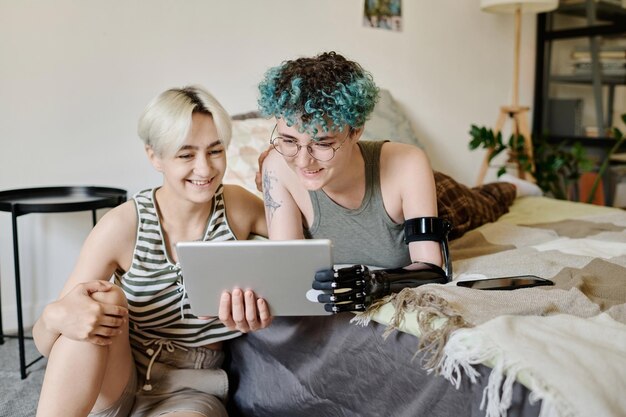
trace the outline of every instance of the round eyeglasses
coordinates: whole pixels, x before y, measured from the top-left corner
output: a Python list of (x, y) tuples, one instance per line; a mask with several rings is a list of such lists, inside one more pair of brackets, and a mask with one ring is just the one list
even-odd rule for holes
[(286, 157), (295, 157), (303, 147), (306, 147), (309, 155), (313, 158), (321, 162), (325, 162), (330, 161), (334, 157), (337, 150), (341, 148), (348, 138), (347, 136), (336, 148), (328, 143), (312, 141), (305, 145), (298, 144), (297, 140), (292, 138), (287, 138), (280, 136), (274, 136), (277, 126), (275, 126), (272, 132), (272, 136), (270, 143), (277, 152)]

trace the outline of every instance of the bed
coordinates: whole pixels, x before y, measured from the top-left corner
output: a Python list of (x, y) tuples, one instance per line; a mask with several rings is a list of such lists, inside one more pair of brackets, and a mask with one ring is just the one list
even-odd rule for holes
[[(540, 197), (528, 197), (516, 200), (508, 214), (451, 242), (455, 281), (483, 277), (531, 274), (555, 280), (555, 287), (486, 292), (457, 287), (455, 282), (445, 286), (427, 285), (390, 296), (365, 314), (344, 313), (327, 317), (296, 318), (278, 317), (269, 328), (237, 338), (228, 344), (226, 365), (230, 378), (230, 416), (383, 416), (626, 416), (626, 211)], [(234, 122), (234, 135), (229, 154), (229, 172), (224, 182), (239, 182), (250, 189), (259, 149), (266, 146), (273, 122), (254, 117)], [(400, 137), (419, 145), (411, 135), (410, 127), (391, 97), (385, 94), (372, 121), (371, 138)]]

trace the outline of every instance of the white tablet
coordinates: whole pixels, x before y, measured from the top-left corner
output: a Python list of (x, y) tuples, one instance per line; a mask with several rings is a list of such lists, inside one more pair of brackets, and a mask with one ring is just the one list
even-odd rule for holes
[(184, 283), (193, 314), (197, 316), (218, 316), (220, 295), (224, 291), (231, 291), (235, 288), (254, 290), (258, 297), (264, 298), (268, 302), (272, 316), (304, 316), (329, 314), (317, 300), (318, 291), (312, 289), (315, 272), (333, 267), (331, 240), (320, 239), (279, 241), (257, 240), (214, 242), (181, 242), (177, 244), (177, 253), (183, 276)]

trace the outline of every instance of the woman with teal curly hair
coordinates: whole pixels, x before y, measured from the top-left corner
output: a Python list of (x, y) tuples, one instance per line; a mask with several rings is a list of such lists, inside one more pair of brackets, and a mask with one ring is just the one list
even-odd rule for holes
[[(423, 234), (414, 221), (424, 217), (429, 225), (436, 225), (435, 216), (446, 217), (456, 226), (452, 231), (457, 236), (482, 222), (497, 218), (515, 197), (515, 186), (504, 183), (488, 184), (479, 191), (471, 190), (440, 174), (434, 174), (425, 153), (417, 147), (401, 143), (359, 140), (376, 102), (378, 90), (370, 74), (359, 65), (334, 52), (284, 62), (268, 70), (259, 87), (259, 108), (266, 117), (275, 116), (277, 123), (271, 138), (272, 149), (262, 164), (263, 193), (270, 239), (282, 240), (310, 238), (332, 239), (335, 264), (373, 265), (387, 269), (381, 272), (355, 267), (317, 273), (313, 285), (325, 292), (319, 299), (332, 312), (363, 309), (384, 292), (431, 282), (445, 282), (451, 274), (444, 264), (439, 241), (417, 240), (442, 235), (438, 233)], [(341, 312), (333, 315), (305, 317), (275, 317), (270, 327), (230, 342), (231, 374), (239, 383), (230, 404), (236, 404), (241, 415), (314, 417), (321, 416), (441, 415), (466, 415), (468, 400), (464, 393), (453, 388), (443, 379), (427, 380), (418, 367), (406, 366), (413, 359), (413, 350), (400, 348), (398, 342), (379, 343), (376, 335), (383, 334), (384, 326), (372, 323), (365, 329), (349, 324), (354, 314)], [(335, 282), (341, 292), (332, 293)]]
[(259, 86), (259, 108), (262, 115), (276, 117), (277, 122), (271, 142), (276, 152), (270, 152), (263, 165), (263, 184), (270, 239), (328, 238), (333, 240), (335, 262), (394, 268), (403, 267), (417, 261), (426, 262), (439, 270), (442, 262), (439, 244), (434, 242), (415, 242), (408, 246), (403, 243), (405, 220), (417, 217), (437, 217), (437, 210), (433, 172), (425, 154), (420, 148), (400, 143), (359, 141), (366, 121), (373, 111), (379, 92), (371, 74), (356, 63), (335, 52), (327, 52), (314, 56), (290, 60), (268, 70)]

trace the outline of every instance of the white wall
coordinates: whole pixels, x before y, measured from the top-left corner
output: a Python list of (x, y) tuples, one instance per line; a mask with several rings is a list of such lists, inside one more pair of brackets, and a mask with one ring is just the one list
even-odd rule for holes
[[(101, 185), (125, 188), (131, 193), (161, 180), (150, 168), (136, 133), (136, 119), (148, 101), (164, 89), (196, 82), (209, 87), (231, 113), (255, 110), (256, 84), (266, 69), (286, 59), (333, 49), (361, 63), (382, 87), (388, 88), (405, 108), (436, 169), (447, 172), (468, 185), (474, 182), (483, 154), (466, 150), (470, 123), (492, 125), (498, 114), (499, 106), (511, 102), (513, 63), (513, 16), (481, 13), (478, 0), (404, 0), (404, 31), (400, 33), (364, 28), (361, 24), (362, 0), (221, 0), (169, 0), (56, 1), (0, 0), (0, 190), (24, 187), (62, 185)], [(68, 214), (30, 215), (19, 218), (24, 310), (29, 325), (45, 303), (55, 298), (71, 269), (90, 226), (89, 212)], [(6, 327), (15, 327), (13, 264), (9, 214), (0, 213), (0, 269), (3, 319)], [(534, 61), (534, 16), (524, 16), (520, 102), (531, 105)]]

